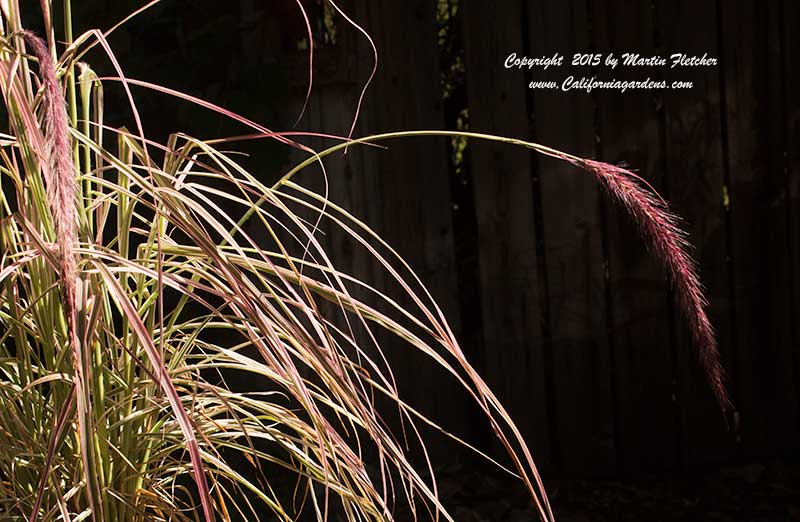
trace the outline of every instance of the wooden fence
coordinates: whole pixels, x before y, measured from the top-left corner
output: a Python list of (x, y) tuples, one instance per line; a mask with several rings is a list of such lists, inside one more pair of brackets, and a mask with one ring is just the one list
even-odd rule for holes
[[(445, 30), (433, 0), (350, 0), (341, 4), (374, 38), (379, 53), (378, 74), (367, 92), (356, 135), (401, 129), (454, 128), (453, 99), (443, 100), (441, 31), (448, 30), (449, 43), (463, 49), (462, 99), (471, 130), (530, 139), (579, 155), (615, 163), (626, 162), (662, 194), (685, 221), (706, 288), (737, 411), (737, 424), (727, 431), (697, 366), (693, 348), (662, 268), (645, 249), (628, 217), (603, 195), (594, 180), (574, 168), (517, 148), (470, 141), (458, 172), (453, 168), (452, 149), (444, 139), (414, 139), (392, 142), (386, 151), (355, 149), (328, 162), (331, 198), (377, 229), (412, 264), (440, 302), (468, 352), (516, 418), (544, 469), (567, 475), (602, 475), (679, 470), (732, 460), (797, 454), (800, 444), (798, 400), (800, 265), (800, 103), (799, 46), (793, 32), (800, 24), (799, 2), (684, 0), (629, 2), (622, 0), (462, 1)], [(527, 89), (529, 80), (560, 79), (568, 74), (607, 77), (610, 71), (590, 66), (521, 71), (502, 67), (509, 53), (532, 56), (585, 52), (662, 54), (677, 52), (718, 57), (719, 66), (652, 70), (652, 79), (693, 81), (687, 90), (572, 93)], [(337, 24), (336, 44), (318, 48), (314, 90), (302, 128), (339, 134), (348, 132), (361, 87), (371, 70), (373, 55), (366, 38), (342, 22)], [(459, 394), (435, 393), (438, 378), (404, 355), (394, 360), (399, 379), (413, 382), (407, 393), (429, 403), (432, 414), (451, 416), (463, 409)], [(281, 57), (295, 86), (287, 115), (296, 115), (305, 94), (306, 54), (301, 49)], [(374, 282), (379, 277), (357, 253), (331, 241), (336, 264)], [(644, 79), (641, 68), (614, 71), (616, 79)]]

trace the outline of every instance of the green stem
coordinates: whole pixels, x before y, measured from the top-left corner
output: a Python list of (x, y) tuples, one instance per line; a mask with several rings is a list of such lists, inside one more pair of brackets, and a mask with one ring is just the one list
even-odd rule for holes
[[(472, 138), (509, 144), (531, 149), (548, 156), (563, 160), (579, 162), (584, 160), (577, 157), (537, 143), (512, 138), (480, 133), (460, 131), (430, 130), (419, 130), (417, 131), (401, 131), (374, 135), (342, 142), (313, 155), (294, 167), (272, 186), (272, 190), (276, 190), (283, 186), (298, 173), (310, 165), (321, 162), (322, 158), (340, 150), (345, 150), (352, 145), (373, 143), (391, 139), (409, 137), (430, 137), (434, 136)], [(235, 228), (230, 229), (230, 234), (234, 235), (267, 200), (267, 195), (260, 197), (245, 213), (238, 221)], [(225, 245), (224, 240), (220, 246)]]

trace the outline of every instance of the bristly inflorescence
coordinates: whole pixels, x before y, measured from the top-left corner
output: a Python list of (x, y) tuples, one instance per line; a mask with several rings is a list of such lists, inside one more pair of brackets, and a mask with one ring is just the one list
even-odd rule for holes
[(669, 210), (665, 202), (651, 192), (644, 189), (637, 181), (637, 176), (624, 168), (593, 160), (581, 160), (572, 162), (593, 173), (606, 191), (619, 201), (632, 216), (655, 252), (665, 265), (672, 279), (678, 302), (689, 324), (693, 341), (697, 349), (700, 364), (723, 413), (727, 414), (732, 408), (725, 385), (725, 376), (714, 332), (706, 312), (707, 303), (698, 275), (695, 263), (689, 254), (685, 233), (679, 226), (679, 218)]
[[(39, 74), (43, 89), (44, 123), (47, 148), (43, 164), (47, 199), (53, 218), (61, 284), (61, 292), (69, 342), (74, 362), (73, 391), (77, 398), (77, 418), (81, 444), (81, 459), (89, 481), (96, 480), (88, 470), (92, 468), (90, 455), (92, 449), (88, 441), (89, 435), (92, 431), (84, 365), (84, 359), (77, 329), (77, 258), (75, 247), (77, 240), (77, 180), (72, 158), (72, 150), (69, 123), (65, 99), (57, 76), (55, 64), (44, 41), (30, 31), (22, 31), (21, 35), (39, 62)], [(87, 495), (92, 506), (91, 518), (96, 521), (104, 519), (102, 508), (93, 492), (96, 486), (87, 488)], [(42, 477), (37, 503), (42, 497), (41, 492), (46, 480), (46, 472)], [(30, 516), (33, 521), (38, 513), (38, 504)]]
[(77, 239), (76, 182), (66, 104), (56, 73), (55, 65), (44, 41), (30, 31), (22, 31), (22, 35), (39, 62), (40, 77), (44, 91), (43, 102), (45, 104), (44, 123), (47, 145), (46, 167), (44, 170), (47, 187), (47, 198), (53, 217), (62, 272), (74, 279), (76, 267), (74, 246)]

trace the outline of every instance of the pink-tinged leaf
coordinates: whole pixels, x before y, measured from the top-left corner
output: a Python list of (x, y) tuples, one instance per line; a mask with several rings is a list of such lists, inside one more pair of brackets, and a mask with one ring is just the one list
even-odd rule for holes
[(149, 82), (130, 78), (114, 77), (102, 77), (97, 80), (104, 81), (117, 81), (128, 85), (132, 85), (145, 88), (166, 94), (213, 111), (253, 129), (261, 133), (272, 137), (281, 143), (303, 150), (310, 153), (315, 152), (305, 146), (292, 141), (279, 134), (272, 131), (266, 127), (244, 117), (230, 110), (191, 95), (169, 88)]
[(31, 514), (29, 518), (29, 522), (34, 522), (37, 520), (39, 511), (43, 500), (46, 485), (50, 472), (56, 449), (63, 435), (65, 428), (69, 425), (72, 411), (75, 404), (75, 387), (73, 386), (70, 391), (69, 395), (63, 404), (58, 417), (54, 419), (54, 424), (50, 439), (48, 442), (48, 450), (42, 472), (35, 502)]
[(338, 13), (342, 16), (354, 27), (366, 37), (369, 42), (373, 52), (373, 67), (370, 74), (361, 91), (357, 104), (355, 115), (348, 135), (348, 139), (352, 138), (358, 119), (365, 94), (377, 71), (378, 61), (378, 56), (377, 49), (372, 38), (367, 31), (354, 21), (332, 0), (328, 0)]
[(308, 80), (308, 85), (304, 103), (300, 112), (294, 125), (295, 127), (299, 123), (303, 116), (310, 98), (313, 84), (314, 43), (313, 33), (309, 19), (301, 0), (295, 0), (304, 20), (309, 41), (309, 57)]

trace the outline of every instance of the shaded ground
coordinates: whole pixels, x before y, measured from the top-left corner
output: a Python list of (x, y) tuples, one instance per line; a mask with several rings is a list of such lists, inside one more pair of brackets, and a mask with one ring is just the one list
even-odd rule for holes
[[(687, 478), (636, 480), (546, 480), (552, 504), (559, 522), (692, 521), (750, 521), (755, 522), (800, 521), (800, 463), (762, 462), (724, 468), (703, 473), (693, 479)], [(535, 521), (537, 517), (518, 485), (492, 474), (474, 474), (466, 476), (453, 472), (439, 474), (445, 505), (451, 506), (457, 522), (507, 521), (512, 522)]]

